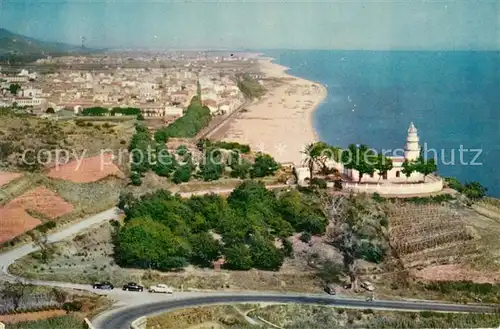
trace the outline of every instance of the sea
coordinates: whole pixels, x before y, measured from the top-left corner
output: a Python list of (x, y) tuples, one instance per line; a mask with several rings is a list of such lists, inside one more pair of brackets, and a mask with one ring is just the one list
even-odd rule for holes
[(275, 62), (290, 68), (289, 73), (327, 86), (329, 96), (317, 109), (313, 116), (313, 123), (320, 139), (332, 145), (343, 147), (353, 144), (365, 144), (380, 151), (384, 150), (399, 155), (404, 146), (409, 124), (413, 122), (418, 130), (421, 145), (426, 157), (433, 157), (437, 159), (439, 173), (443, 176), (453, 176), (463, 182), (477, 181), (488, 188), (488, 195), (500, 197), (500, 52), (456, 51), (291, 51), (265, 51), (266, 56), (276, 58)]

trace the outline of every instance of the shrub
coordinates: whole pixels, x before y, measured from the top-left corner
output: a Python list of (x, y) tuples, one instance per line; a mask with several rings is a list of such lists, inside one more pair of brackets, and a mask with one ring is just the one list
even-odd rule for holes
[(77, 312), (81, 310), (83, 306), (82, 302), (78, 301), (73, 301), (71, 302), (67, 302), (63, 304), (62, 309), (68, 313), (75, 312)]
[(311, 181), (311, 185), (322, 189), (326, 189), (327, 188), (327, 184), (325, 180), (320, 178), (314, 177)]
[(307, 232), (303, 232), (300, 236), (299, 238), (302, 242), (307, 243), (309, 243), (311, 241), (312, 237), (311, 233)]
[(142, 180), (140, 174), (135, 172), (131, 174), (130, 179), (132, 184), (136, 186), (140, 186), (142, 184)]

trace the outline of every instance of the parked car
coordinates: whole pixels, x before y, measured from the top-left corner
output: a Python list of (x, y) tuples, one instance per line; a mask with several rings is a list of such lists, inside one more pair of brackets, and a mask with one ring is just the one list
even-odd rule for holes
[(157, 284), (150, 287), (149, 288), (149, 292), (154, 293), (163, 293), (172, 294), (173, 292), (173, 290), (168, 286), (164, 284)]
[(138, 284), (133, 282), (129, 282), (123, 286), (123, 290), (126, 291), (137, 291), (142, 292), (144, 288), (143, 286), (138, 285)]
[(102, 282), (94, 283), (93, 285), (93, 289), (111, 290), (115, 289), (114, 288), (114, 287), (110, 282), (106, 281)]
[(327, 284), (324, 289), (325, 292), (330, 295), (336, 295), (336, 293), (335, 286), (332, 284)]
[(373, 284), (367, 281), (365, 281), (361, 283), (361, 287), (366, 290), (369, 291), (374, 291), (375, 289), (376, 288), (372, 285)]

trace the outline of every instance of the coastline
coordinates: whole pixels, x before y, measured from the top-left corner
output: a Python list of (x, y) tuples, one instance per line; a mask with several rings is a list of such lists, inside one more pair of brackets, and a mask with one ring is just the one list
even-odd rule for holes
[[(251, 145), (252, 150), (270, 154), (281, 163), (292, 162), (297, 166), (301, 166), (302, 156), (301, 152), (307, 144), (318, 140), (318, 135), (313, 125), (313, 114), (318, 107), (327, 98), (327, 88), (322, 84), (291, 75), (286, 71), (290, 68), (272, 62), (273, 58), (261, 57), (258, 61), (260, 69), (266, 79), (266, 86), (268, 90), (265, 96), (246, 107), (247, 111), (239, 114), (228, 123), (229, 127), (222, 137), (223, 140), (234, 141)], [(279, 81), (275, 85), (269, 81)]]

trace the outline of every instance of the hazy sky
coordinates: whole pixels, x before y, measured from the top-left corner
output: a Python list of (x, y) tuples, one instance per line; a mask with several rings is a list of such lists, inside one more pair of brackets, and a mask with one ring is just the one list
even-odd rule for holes
[(267, 1), (211, 1), (189, 0), (182, 1), (110, 0), (0, 0), (0, 26), (21, 34), (47, 40), (79, 44), (81, 36), (86, 36), (88, 46), (169, 48), (243, 48), (256, 49), (277, 48), (300, 49), (451, 49), (500, 49), (500, 5), (498, 1), (421, 1), (413, 0), (359, 1), (311, 0), (291, 1), (287, 0)]

